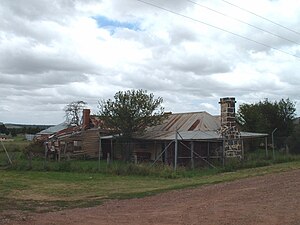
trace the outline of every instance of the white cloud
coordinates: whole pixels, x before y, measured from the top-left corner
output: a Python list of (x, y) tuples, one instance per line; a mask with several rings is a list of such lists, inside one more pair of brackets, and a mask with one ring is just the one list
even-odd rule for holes
[[(258, 101), (265, 98), (276, 100), (289, 97), (291, 100), (300, 101), (299, 91), (299, 59), (195, 21), (182, 17), (134, 0), (117, 1), (113, 0), (98, 1), (94, 0), (58, 0), (54, 1), (38, 0), (19, 1), (15, 0), (4, 0), (0, 6), (1, 17), (0, 29), (0, 121), (45, 124), (62, 122), (63, 118), (63, 106), (74, 100), (85, 100), (96, 114), (98, 100), (113, 97), (114, 93), (120, 90), (143, 88), (163, 98), (166, 111), (182, 112), (187, 111), (207, 111), (213, 114), (218, 114), (219, 110), (218, 102), (220, 97), (229, 96), (236, 96), (238, 103)], [(197, 20), (210, 24), (283, 51), (300, 56), (299, 45), (273, 36), (202, 7), (183, 0), (148, 0), (152, 3)], [(300, 2), (296, 0), (261, 1), (242, 1), (234, 0), (233, 3), (296, 30), (300, 23)], [(300, 42), (300, 35), (277, 26), (221, 1), (211, 1), (203, 0), (198, 3), (296, 42)]]

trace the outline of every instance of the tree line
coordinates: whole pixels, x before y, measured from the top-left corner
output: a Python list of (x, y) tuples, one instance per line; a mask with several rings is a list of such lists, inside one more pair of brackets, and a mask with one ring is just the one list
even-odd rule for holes
[(17, 136), (19, 134), (35, 134), (49, 127), (50, 126), (38, 125), (18, 125), (18, 128), (8, 128), (4, 125), (6, 124), (1, 124), (0, 127), (0, 134), (3, 134), (10, 135), (13, 137)]
[(236, 117), (239, 125), (242, 131), (254, 132), (261, 133), (273, 134), (276, 140), (276, 148), (289, 148), (290, 152), (295, 153), (300, 153), (300, 143), (298, 140), (297, 136), (300, 132), (299, 129), (299, 125), (294, 124), (296, 108), (294, 103), (288, 98), (286, 99), (282, 99), (279, 101), (270, 101), (267, 99), (251, 104), (244, 104), (240, 105)]
[[(130, 146), (130, 140), (134, 134), (143, 132), (148, 126), (152, 126), (161, 123), (165, 117), (162, 105), (163, 101), (161, 97), (155, 98), (153, 94), (149, 93), (145, 90), (134, 90), (120, 91), (115, 94), (113, 99), (101, 100), (98, 105), (99, 110), (98, 115), (103, 120), (103, 126), (108, 128), (113, 132), (117, 134), (122, 134), (120, 137), (122, 143), (127, 143), (124, 152), (124, 158), (128, 159), (131, 153)], [(291, 153), (300, 153), (300, 140), (298, 140), (300, 132), (300, 125), (296, 126), (293, 122), (295, 118), (296, 107), (294, 103), (288, 98), (277, 101), (271, 101), (267, 99), (262, 100), (256, 103), (240, 105), (236, 115), (236, 119), (241, 130), (250, 132), (271, 134), (275, 129), (274, 136), (276, 139), (276, 148), (289, 148)], [(76, 125), (80, 124), (79, 120), (81, 111), (85, 107), (86, 103), (82, 101), (76, 101), (67, 105), (65, 109), (66, 117), (71, 124)]]

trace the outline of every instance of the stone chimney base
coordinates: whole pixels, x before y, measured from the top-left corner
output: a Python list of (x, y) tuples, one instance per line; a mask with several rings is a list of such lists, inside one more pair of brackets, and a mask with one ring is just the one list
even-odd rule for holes
[(221, 98), (219, 104), (220, 102), (221, 108), (221, 128), (220, 132), (222, 136), (223, 140), (223, 145), (224, 157), (227, 158), (242, 158), (242, 149), (241, 138), (240, 133), (236, 125), (235, 112), (235, 102), (236, 104), (235, 98), (231, 97), (226, 97), (228, 98)]

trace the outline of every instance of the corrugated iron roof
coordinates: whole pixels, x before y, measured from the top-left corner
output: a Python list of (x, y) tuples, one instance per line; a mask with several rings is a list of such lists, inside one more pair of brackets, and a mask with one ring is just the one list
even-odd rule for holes
[[(206, 112), (194, 112), (192, 113), (186, 113), (170, 114), (168, 118), (160, 125), (155, 126), (147, 128), (143, 134), (135, 136), (137, 139), (160, 140), (174, 140), (176, 129), (179, 133), (179, 139), (190, 140), (222, 140), (221, 134), (217, 131), (221, 128), (220, 116), (213, 116)], [(251, 138), (264, 137), (269, 135), (267, 134), (253, 133), (247, 132), (241, 132), (241, 136), (244, 138)]]
[(159, 125), (147, 128), (147, 132), (156, 131), (175, 131), (176, 129), (179, 131), (187, 131), (202, 130), (200, 131), (216, 130), (220, 128), (220, 122), (219, 118), (211, 115), (206, 112), (195, 112), (191, 113), (182, 113), (170, 114), (161, 125)]
[(220, 128), (220, 121), (219, 117), (213, 116), (208, 113), (204, 111), (202, 112), (180, 113), (172, 114), (168, 115), (168, 117), (164, 120), (162, 124), (155, 126), (150, 127), (146, 129), (146, 130), (142, 135), (138, 135), (137, 138), (145, 139), (160, 140), (173, 140), (176, 129), (180, 132), (190, 132), (184, 134), (191, 134), (191, 132), (196, 131), (206, 132), (215, 131)]
[(68, 125), (66, 122), (62, 122), (64, 123), (61, 123), (57, 125), (53, 126), (41, 131), (38, 133), (36, 134), (39, 135), (53, 134), (55, 133), (65, 129), (69, 126)]

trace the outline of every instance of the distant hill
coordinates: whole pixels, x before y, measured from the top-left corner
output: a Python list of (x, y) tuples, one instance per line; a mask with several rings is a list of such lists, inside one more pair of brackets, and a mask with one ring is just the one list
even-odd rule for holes
[[(54, 125), (34, 125), (22, 124), (18, 124), (6, 123), (4, 124), (7, 129), (16, 129), (31, 128), (35, 128), (43, 130), (48, 128)], [(1, 121), (0, 123), (1, 125)]]
[(15, 136), (19, 134), (35, 134), (43, 130), (47, 129), (52, 125), (37, 125), (19, 124), (6, 123), (4, 124), (9, 133), (11, 133), (12, 136)]

